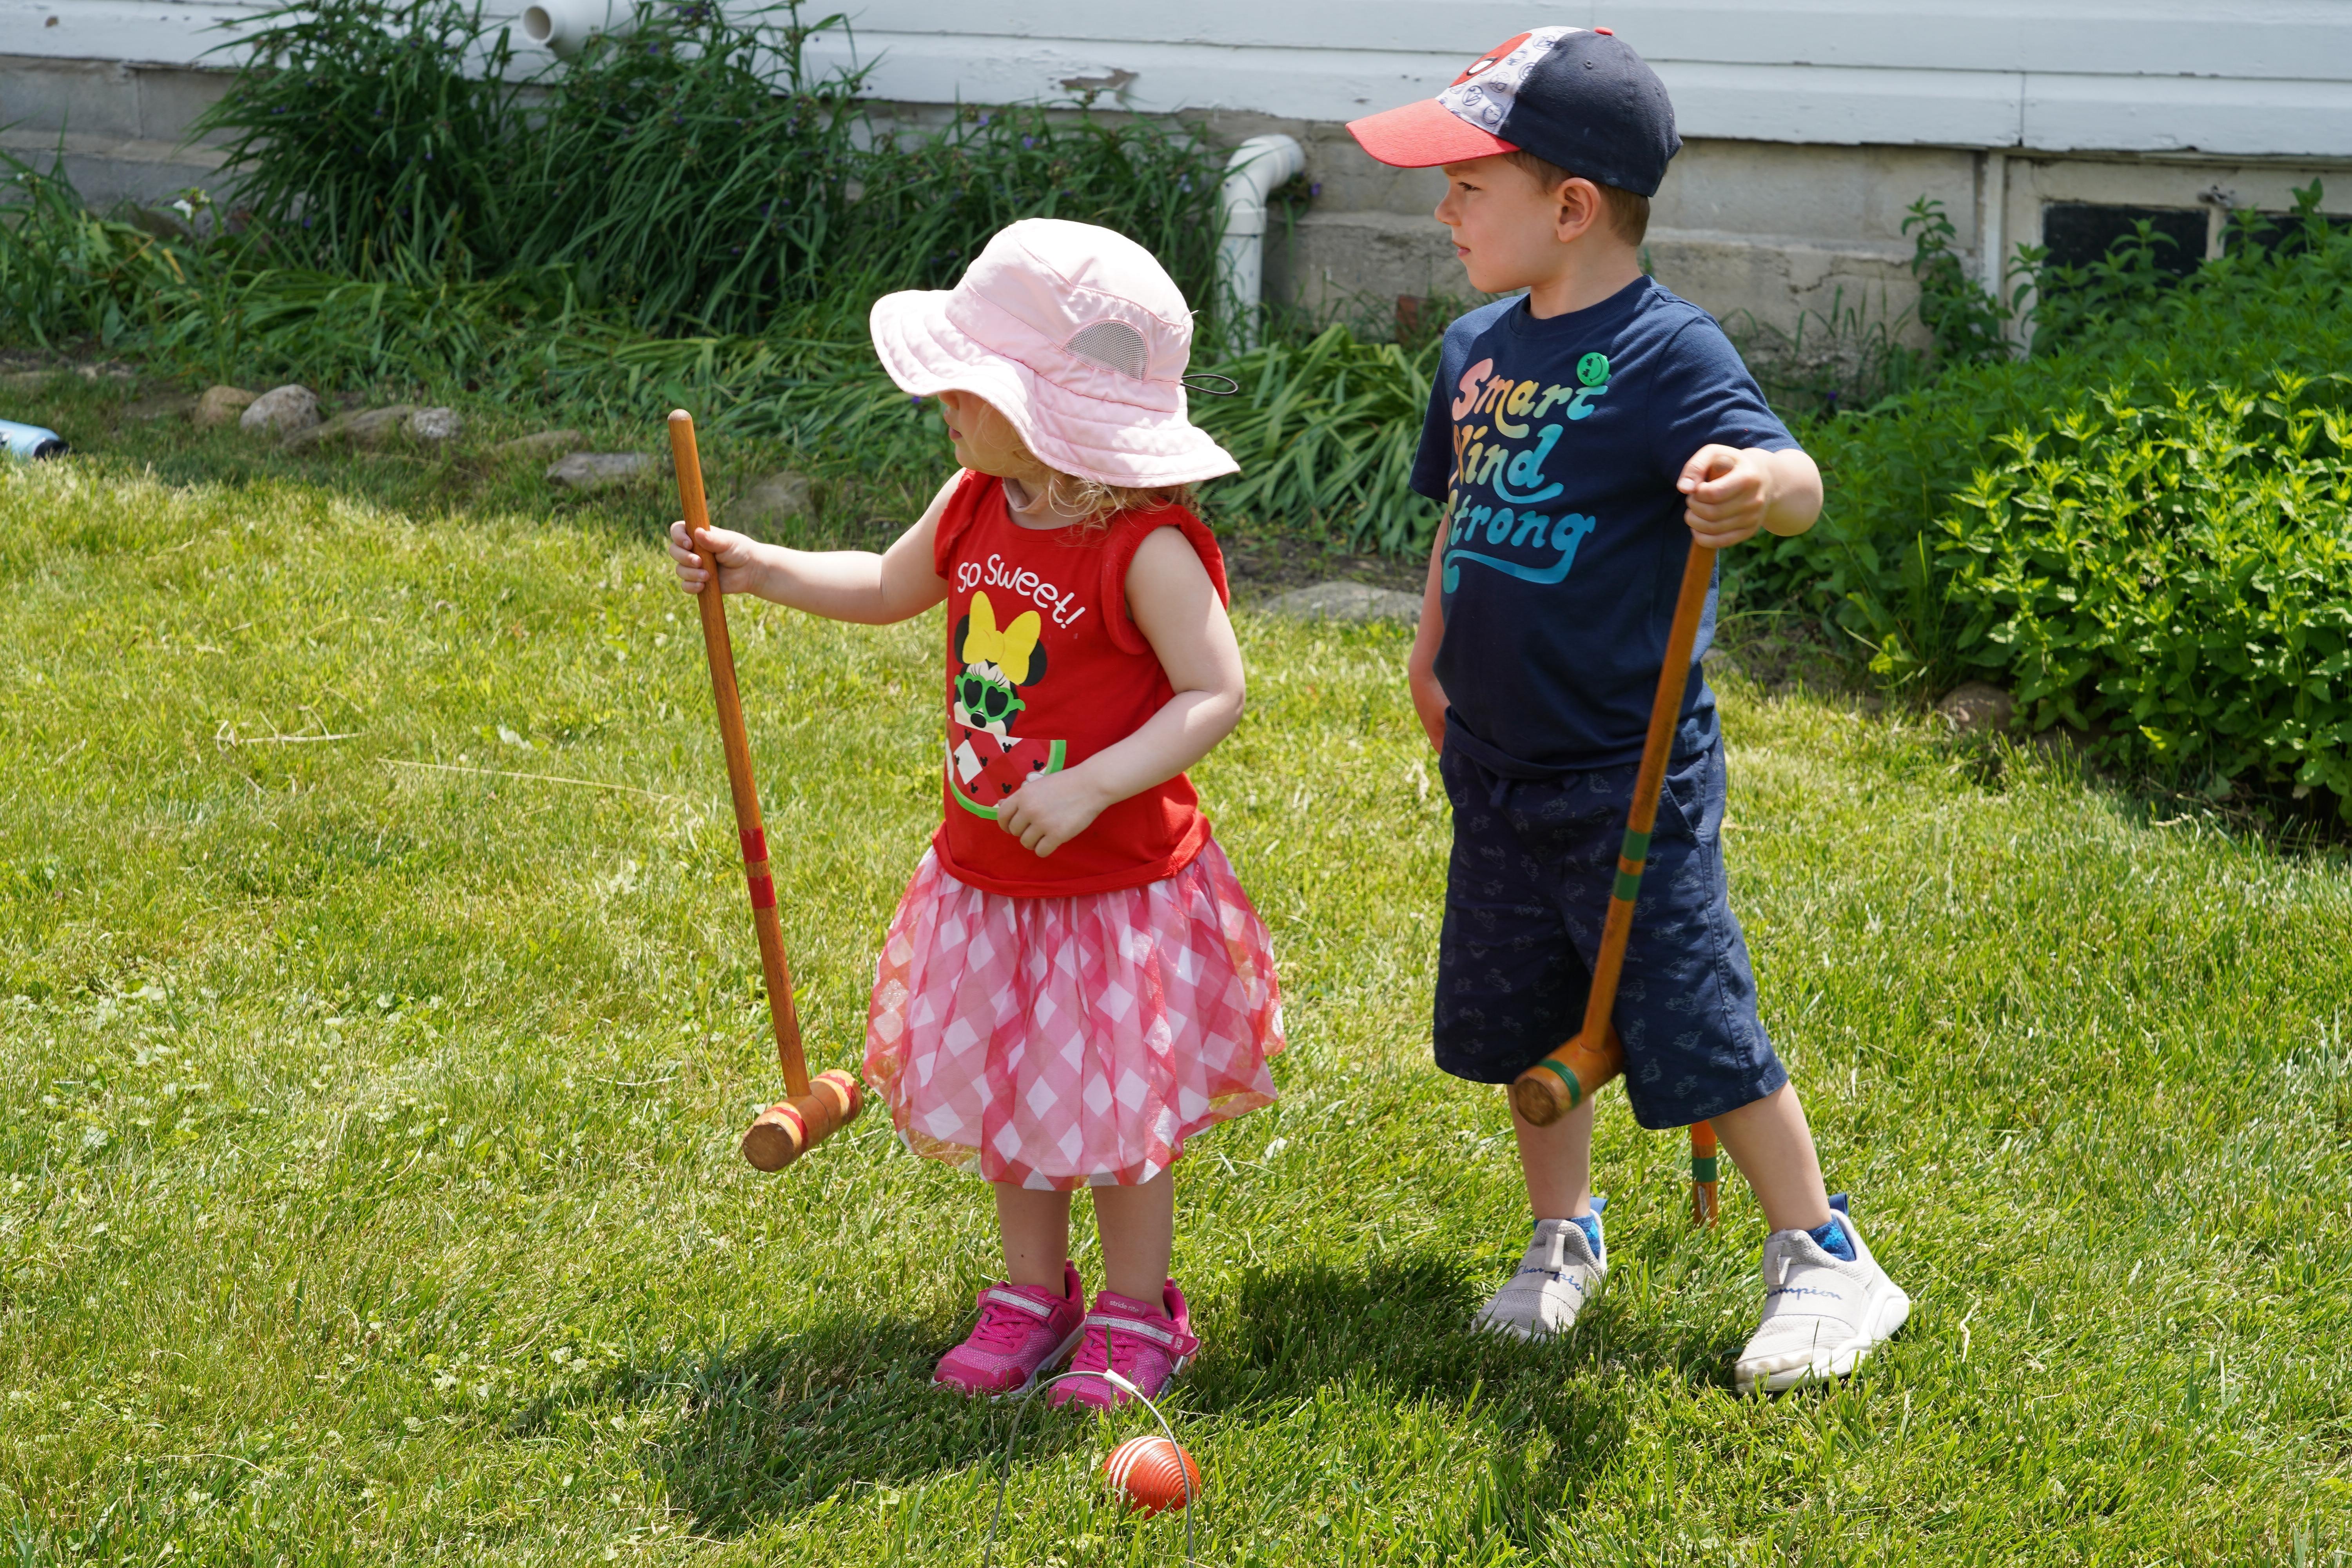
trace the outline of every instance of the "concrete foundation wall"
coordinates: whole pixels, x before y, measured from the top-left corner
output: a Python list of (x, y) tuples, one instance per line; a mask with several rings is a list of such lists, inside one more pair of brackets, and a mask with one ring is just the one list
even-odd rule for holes
[[(2056, 202), (2187, 208), (2205, 214), (2212, 246), (2231, 208), (2287, 209), (2293, 187), (2320, 178), (2334, 189), (2331, 209), (2352, 210), (2352, 159), (2223, 157), (2174, 152), (2099, 154), (1690, 137), (1654, 204), (1647, 258), (1660, 280), (1722, 318), (1747, 342), (1806, 357), (1824, 343), (1880, 329), (1918, 342), (1906, 210), (1923, 195), (1941, 203), (1972, 272), (1990, 281), (1996, 271), (1988, 246), (2005, 257), (2041, 239), (2042, 208)], [(1271, 299), (1372, 325), (1393, 320), (1398, 300), (1467, 302), (1467, 289), (1444, 230), (1431, 215), (1444, 184), (1438, 171), (1390, 169), (1369, 159), (1338, 122), (1228, 110), (1188, 116), (1223, 145), (1274, 130), (1300, 140), (1316, 195), (1270, 235), (1265, 283)], [(174, 65), (0, 54), (0, 147), (43, 168), (61, 145), (68, 173), (93, 207), (165, 205), (187, 187), (218, 185), (218, 153), (186, 141), (193, 121), (227, 89), (226, 72)], [(884, 121), (918, 127), (943, 118), (940, 104), (877, 105)]]
[(0, 54), (0, 148), (44, 172), (62, 149), (66, 172), (89, 204), (101, 212), (124, 204), (151, 206), (167, 204), (186, 188), (214, 184), (220, 161), (215, 150), (186, 142), (190, 125), (227, 89), (229, 73), (179, 65), (150, 65), (111, 60), (84, 60)]

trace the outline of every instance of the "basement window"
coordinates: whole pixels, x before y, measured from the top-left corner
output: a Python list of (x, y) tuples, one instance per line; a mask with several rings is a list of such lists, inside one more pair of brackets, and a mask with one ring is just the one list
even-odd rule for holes
[(2096, 204), (2053, 204), (2042, 210), (2042, 237), (2048, 265), (2082, 268), (2105, 260), (2115, 243), (2132, 237), (2142, 221), (2148, 223), (2156, 234), (2168, 237), (2173, 243), (2158, 247), (2155, 262), (2159, 270), (2183, 279), (2195, 271), (2207, 257), (2208, 215), (2202, 208), (2168, 208)]

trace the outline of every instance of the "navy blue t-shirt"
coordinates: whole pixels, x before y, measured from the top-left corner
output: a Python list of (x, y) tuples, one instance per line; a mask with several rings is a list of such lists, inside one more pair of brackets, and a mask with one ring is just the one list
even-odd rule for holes
[[(1713, 318), (1645, 277), (1596, 306), (1538, 321), (1519, 297), (1467, 313), (1448, 329), (1410, 488), (1444, 503), (1448, 521), (1443, 567), (1444, 632), (1434, 667), (1470, 752), (1490, 766), (1530, 775), (1633, 763), (1642, 750), (1690, 538), (1677, 481), (1684, 463), (1703, 445), (1782, 449), (1797, 446)], [(1685, 695), (1680, 752), (1712, 742), (1715, 699), (1696, 665)], [(1708, 647), (1717, 607), (1712, 585), (1693, 658)]]

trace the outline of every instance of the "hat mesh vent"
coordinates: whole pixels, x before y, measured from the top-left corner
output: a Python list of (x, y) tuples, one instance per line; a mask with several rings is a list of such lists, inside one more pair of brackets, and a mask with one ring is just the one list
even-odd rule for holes
[(1119, 321), (1100, 321), (1083, 327), (1064, 346), (1073, 357), (1137, 380), (1145, 380), (1149, 352), (1143, 334), (1132, 325)]

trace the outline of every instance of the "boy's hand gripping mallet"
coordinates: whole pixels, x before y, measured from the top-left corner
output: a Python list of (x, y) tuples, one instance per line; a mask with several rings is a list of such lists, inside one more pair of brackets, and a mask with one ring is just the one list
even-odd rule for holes
[[(1591, 980), (1584, 1018), (1580, 1033), (1518, 1077), (1509, 1090), (1513, 1106), (1523, 1119), (1538, 1126), (1550, 1126), (1623, 1070), (1622, 1047), (1611, 1025), (1611, 1017), (1696, 638), (1713, 571), (1715, 550), (1694, 542), (1687, 558), (1631, 805), (1615, 884)], [(1710, 1122), (1700, 1121), (1690, 1128), (1694, 1220), (1703, 1225), (1715, 1220), (1717, 1205), (1717, 1140)]]
[(668, 415), (668, 428), (688, 534), (707, 575), (698, 605), (776, 1045), (789, 1098), (761, 1112), (746, 1131), (740, 1146), (745, 1160), (763, 1173), (780, 1170), (859, 1114), (863, 1098), (857, 1079), (839, 1069), (827, 1070), (812, 1080), (806, 1068), (782, 940), (773, 884), (738, 689), (719, 571), (705, 537), (709, 521), (692, 417), (680, 409)]

